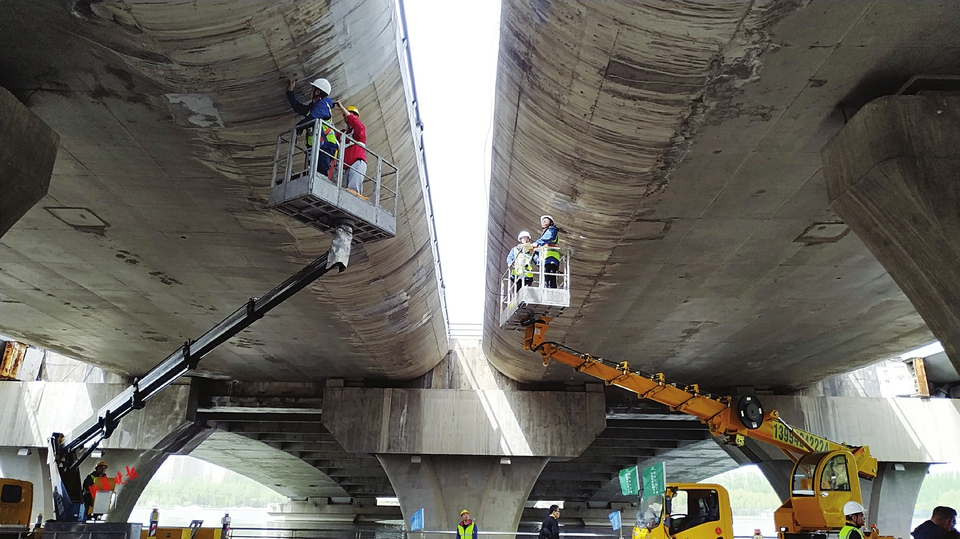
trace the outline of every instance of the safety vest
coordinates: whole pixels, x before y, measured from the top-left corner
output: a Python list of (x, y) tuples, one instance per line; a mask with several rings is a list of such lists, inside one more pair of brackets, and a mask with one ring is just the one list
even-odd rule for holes
[[(323, 138), (328, 142), (334, 145), (338, 144), (335, 131), (323, 120), (320, 120)], [(312, 124), (309, 125), (311, 126), (306, 129), (306, 143), (307, 147), (313, 147), (314, 137)], [(310, 118), (310, 113), (308, 113), (306, 117)]]
[[(533, 278), (534, 274), (532, 263), (533, 256), (532, 252), (533, 244), (519, 244), (516, 248), (516, 254), (511, 269), (511, 274), (515, 276), (523, 275), (527, 278)], [(530, 250), (525, 250), (523, 245), (530, 245)]]
[[(554, 247), (558, 247), (559, 237), (559, 230), (557, 230), (556, 238), (553, 243), (549, 243), (545, 245), (545, 249), (544, 258), (553, 258), (559, 263), (561, 256), (561, 254), (559, 250)], [(552, 246), (554, 249), (551, 249)]]
[(471, 522), (468, 526), (464, 527), (461, 522), (458, 526), (458, 531), (460, 539), (475, 539), (474, 530), (475, 526), (475, 522)]
[[(863, 539), (863, 535), (860, 528), (854, 526), (847, 523), (841, 529), (839, 533), (839, 539)], [(851, 535), (851, 532), (856, 532), (856, 533)]]

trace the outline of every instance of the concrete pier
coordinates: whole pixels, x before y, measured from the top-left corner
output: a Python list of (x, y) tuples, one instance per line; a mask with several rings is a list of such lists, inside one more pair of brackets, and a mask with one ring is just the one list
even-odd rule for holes
[(39, 201), (47, 194), (59, 145), (59, 135), (35, 115), (11, 93), (0, 86), (0, 237), (4, 234)]
[(960, 281), (957, 277), (960, 264), (960, 158), (960, 98), (956, 95), (932, 93), (926, 95), (894, 96), (880, 98), (865, 105), (822, 150), (823, 170), (831, 207), (857, 235), (893, 278), (943, 345), (954, 366), (960, 369)]
[(589, 391), (521, 391), (488, 364), (478, 347), (457, 346), (424, 381), (425, 389), (389, 389), (343, 387), (343, 381), (329, 380), (325, 389), (322, 422), (347, 452), (376, 454), (399, 498), (405, 520), (424, 507), (427, 529), (455, 529), (461, 509), (468, 509), (484, 531), (516, 532), (525, 502), (544, 467), (551, 458), (569, 459), (580, 455), (606, 427), (604, 394), (588, 384)]

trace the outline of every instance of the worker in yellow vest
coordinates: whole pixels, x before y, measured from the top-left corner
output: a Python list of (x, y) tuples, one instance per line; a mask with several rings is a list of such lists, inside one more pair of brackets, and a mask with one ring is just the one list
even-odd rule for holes
[(843, 507), (843, 511), (846, 518), (846, 522), (839, 532), (839, 539), (864, 539), (862, 528), (865, 523), (864, 509), (861, 504), (855, 501), (847, 501)]
[(534, 272), (533, 265), (533, 254), (534, 246), (532, 243), (532, 237), (528, 231), (524, 230), (518, 234), (518, 245), (511, 249), (506, 260), (510, 274), (510, 281), (515, 284), (517, 291), (523, 286), (531, 286), (533, 283)]
[[(544, 283), (547, 288), (557, 288), (557, 275), (560, 270), (560, 261), (561, 255), (559, 250), (557, 249), (559, 240), (559, 231), (551, 215), (543, 215), (540, 219), (543, 232), (541, 236), (535, 243), (538, 247), (543, 247), (542, 261), (544, 269)], [(539, 266), (540, 260), (535, 259)]]
[(458, 526), (458, 539), (478, 539), (479, 529), (475, 521), (471, 519), (469, 511), (465, 509), (460, 512), (461, 520)]

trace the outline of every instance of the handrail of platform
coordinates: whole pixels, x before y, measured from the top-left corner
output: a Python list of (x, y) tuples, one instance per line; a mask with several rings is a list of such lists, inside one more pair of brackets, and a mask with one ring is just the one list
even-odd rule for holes
[[(317, 118), (310, 123), (292, 128), (278, 135), (273, 172), (272, 186), (279, 185), (313, 171), (322, 176), (326, 176), (341, 189), (347, 188), (345, 170), (350, 168), (340, 158), (348, 145), (359, 144), (353, 137), (326, 121)], [(398, 168), (364, 144), (367, 155), (367, 171), (364, 175), (364, 180), (361, 195), (365, 196), (369, 203), (396, 217), (398, 209), (399, 177)], [(335, 132), (339, 143), (338, 150), (333, 155), (321, 149), (321, 125)], [(318, 171), (317, 166), (321, 154), (330, 158), (333, 163), (334, 174), (332, 178), (328, 177), (329, 171)], [(300, 138), (300, 133), (312, 128), (314, 139), (313, 146), (306, 146), (305, 137)], [(303, 166), (298, 165), (302, 158)]]
[[(501, 297), (500, 310), (502, 311), (510, 305), (514, 304), (520, 289), (526, 286), (542, 288), (546, 287), (545, 276), (556, 276), (557, 289), (570, 291), (570, 268), (569, 261), (571, 252), (567, 249), (555, 246), (550, 247), (540, 246), (532, 249), (539, 261), (533, 273), (533, 285), (522, 284), (526, 274), (523, 268), (519, 268), (517, 276), (513, 274), (512, 268), (508, 268), (501, 277)], [(544, 257), (546, 250), (558, 251), (561, 255), (558, 273), (545, 273)], [(519, 285), (515, 281), (522, 281)]]

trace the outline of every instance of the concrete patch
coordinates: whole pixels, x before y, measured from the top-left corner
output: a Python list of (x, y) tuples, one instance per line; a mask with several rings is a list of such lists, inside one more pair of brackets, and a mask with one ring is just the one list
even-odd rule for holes
[(202, 94), (163, 94), (168, 101), (168, 106), (177, 124), (186, 127), (201, 127), (205, 128), (214, 127), (224, 128), (224, 124), (221, 117), (210, 96)]

